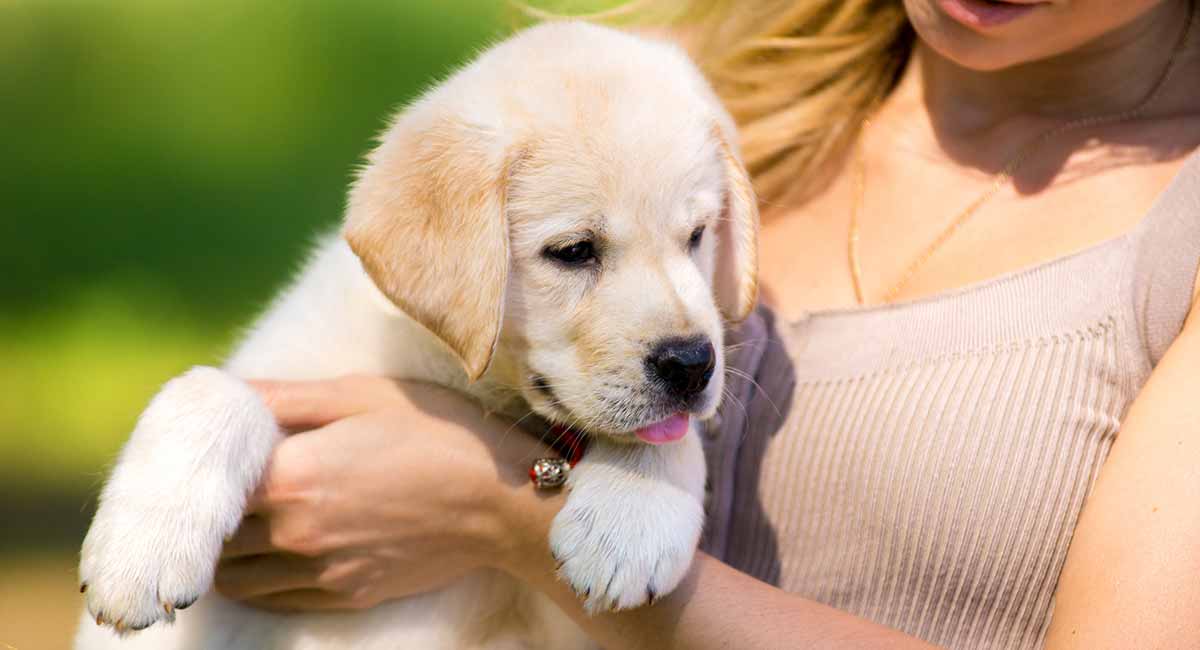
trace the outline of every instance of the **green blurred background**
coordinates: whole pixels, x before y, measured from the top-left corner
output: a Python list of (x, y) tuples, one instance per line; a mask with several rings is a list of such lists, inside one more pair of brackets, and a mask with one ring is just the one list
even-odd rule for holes
[(515, 12), (500, 0), (0, 0), (0, 647), (22, 650), (68, 647), (80, 601), (75, 576), (76, 554), (106, 470), (145, 404), (162, 382), (192, 365), (217, 363), (244, 326), (295, 268), (313, 234), (337, 224), (351, 172), (392, 110), (514, 25)]

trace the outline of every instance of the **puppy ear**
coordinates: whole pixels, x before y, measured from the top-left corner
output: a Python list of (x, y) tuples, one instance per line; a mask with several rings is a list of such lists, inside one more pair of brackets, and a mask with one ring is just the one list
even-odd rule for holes
[(386, 134), (352, 189), (343, 235), (378, 288), (400, 309), (438, 337), (458, 356), (472, 382), (482, 376), (490, 364), (500, 333), (509, 267), (509, 243), (506, 210), (506, 190), (513, 157), (493, 133), (455, 119), (418, 113), (403, 116)]
[(714, 286), (719, 308), (726, 319), (733, 322), (739, 322), (747, 317), (754, 307), (757, 299), (757, 251), (759, 220), (757, 200), (745, 168), (718, 126), (714, 126), (713, 131), (718, 143), (726, 180), (726, 193), (723, 212), (717, 225), (717, 250)]

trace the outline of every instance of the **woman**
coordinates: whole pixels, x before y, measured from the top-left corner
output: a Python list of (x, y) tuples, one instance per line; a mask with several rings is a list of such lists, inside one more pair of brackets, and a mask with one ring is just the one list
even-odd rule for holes
[(725, 3), (688, 22), (683, 32), (742, 126), (745, 156), (763, 199), (761, 274), (768, 305), (738, 330), (732, 360), (756, 381), (733, 381), (721, 423), (710, 426), (711, 516), (704, 549), (684, 586), (650, 607), (588, 619), (554, 573), (545, 538), (563, 496), (537, 495), (524, 478), (530, 460), (547, 451), (441, 390), (368, 378), (260, 386), (284, 424), (302, 431), (280, 445), (252, 515), (229, 545), (217, 582), (224, 594), (272, 609), (359, 607), (433, 588), (479, 566), (503, 568), (549, 594), (605, 647), (749, 648), (823, 645), (997, 647), (1199, 647), (1200, 627), (1200, 403), (1187, 395), (1200, 379), (1200, 324), (1193, 318), (1200, 248), (1200, 74), (1200, 31), (1191, 0), (905, 0), (901, 3), (865, 0)]

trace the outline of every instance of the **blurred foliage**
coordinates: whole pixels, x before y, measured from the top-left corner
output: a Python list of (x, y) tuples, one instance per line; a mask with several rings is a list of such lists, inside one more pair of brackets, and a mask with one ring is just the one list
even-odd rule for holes
[[(287, 278), (315, 233), (336, 225), (352, 170), (392, 111), (509, 27), (501, 0), (414, 1), (410, 0), (0, 0), (0, 321), (0, 485), (20, 485), (22, 491), (81, 495), (94, 489), (144, 404), (162, 382), (193, 364), (218, 362), (236, 332)], [(0, 501), (24, 498), (6, 489)]]

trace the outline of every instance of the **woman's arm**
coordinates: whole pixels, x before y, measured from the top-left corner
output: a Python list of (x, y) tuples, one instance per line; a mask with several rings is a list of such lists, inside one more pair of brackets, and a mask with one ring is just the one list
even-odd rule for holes
[(290, 437), (278, 446), (264, 482), (252, 500), (252, 513), (228, 545), (215, 584), (224, 595), (270, 609), (354, 609), (438, 587), (471, 570), (487, 566), (507, 571), (547, 594), (607, 648), (663, 648), (928, 647), (924, 643), (878, 625), (786, 593), (701, 554), (680, 588), (648, 607), (587, 618), (576, 595), (557, 579), (548, 544), (550, 524), (566, 496), (536, 492), (525, 475), (532, 458), (549, 453), (542, 445), (506, 422), (481, 416), (474, 405), (456, 394), (431, 386), (360, 377), (323, 382), (261, 382), (256, 384), (285, 428), (307, 431)]
[(1047, 641), (1047, 648), (1200, 648), (1200, 300), (1196, 300), (1184, 332), (1174, 342), (1131, 407), (1085, 507), (1075, 533), (1056, 594), (1056, 606)]
[[(522, 546), (529, 551), (512, 559), (505, 568), (550, 597), (595, 640), (609, 649), (676, 649), (683, 650), (763, 648), (930, 648), (925, 642), (821, 604), (788, 593), (742, 573), (705, 554), (698, 553), (690, 573), (674, 592), (644, 608), (587, 617), (574, 593), (556, 578), (544, 539), (553, 512), (541, 508), (536, 520), (528, 521), (523, 528), (532, 534)], [(526, 510), (525, 517), (539, 510)]]

